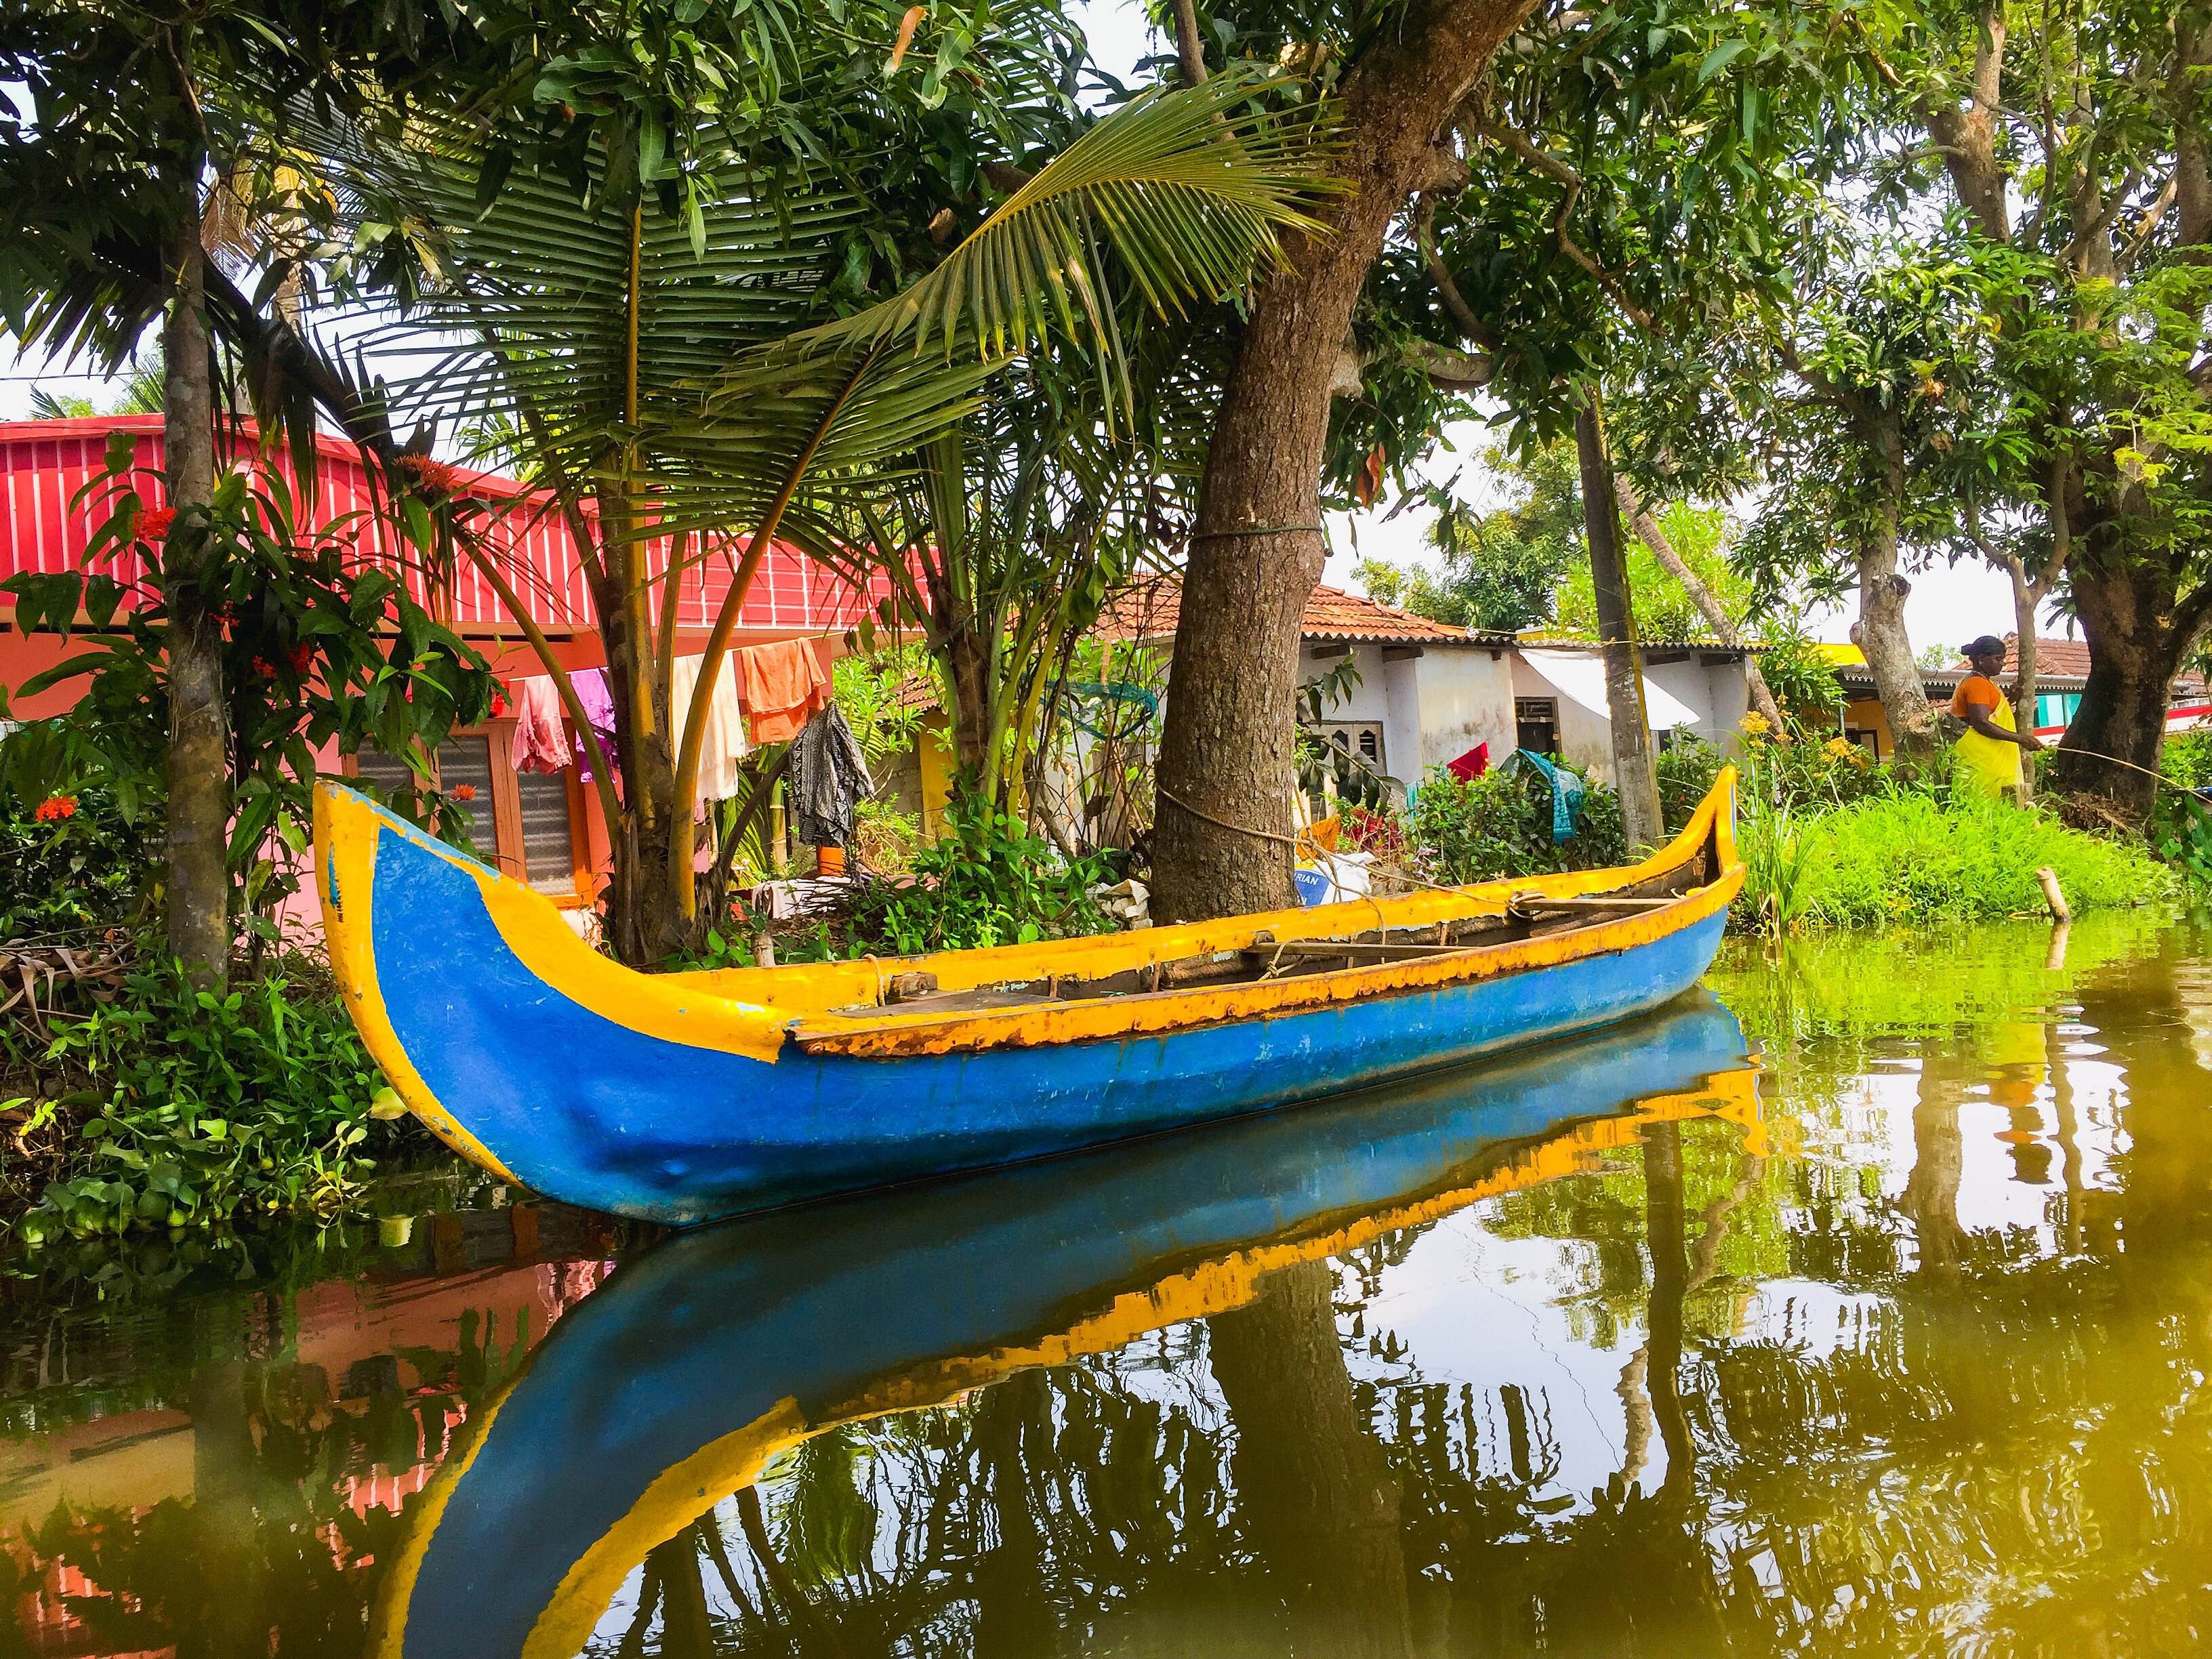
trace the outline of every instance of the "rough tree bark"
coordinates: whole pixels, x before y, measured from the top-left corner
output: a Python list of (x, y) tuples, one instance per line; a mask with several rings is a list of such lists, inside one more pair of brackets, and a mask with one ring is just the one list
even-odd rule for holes
[(1607, 683), (1616, 792), (1621, 807), (1626, 836), (1631, 849), (1656, 848), (1665, 838), (1644, 684), (1642, 657), (1629, 575), (1620, 545), (1615, 482), (1598, 392), (1593, 386), (1577, 405), (1575, 427), (1587, 541)]
[(2203, 583), (2185, 595), (2166, 561), (2142, 556), (2104, 559), (2077, 555), (2070, 586), (2075, 608), (2090, 652), (2090, 666), (2081, 702), (2053, 759), (2054, 781), (2063, 791), (2100, 794), (2131, 817), (2147, 816), (2152, 806), (2172, 686), (2212, 615), (2212, 582)]
[(1903, 465), (1895, 433), (1888, 429), (1877, 439), (1886, 467), (1882, 511), (1861, 544), (1856, 558), (1860, 611), (1850, 631), (1863, 653), (1890, 727), (1896, 752), (1901, 756), (1926, 755), (1936, 747), (1936, 730), (1905, 619), (1905, 603), (1911, 585), (1900, 570), (1899, 519), (1904, 488)]
[[(1745, 640), (1711, 589), (1689, 567), (1626, 478), (1615, 474), (1615, 491), (1626, 521), (1666, 571), (1682, 588), (1713, 630), (1715, 638), (1724, 646), (1745, 649)], [(1754, 710), (1778, 730), (1783, 723), (1783, 715), (1753, 655), (1745, 659), (1749, 699)]]
[(635, 545), (622, 539), (629, 520), (617, 493), (600, 495), (605, 534), (600, 549), (605, 576), (592, 583), (615, 715), (618, 767), (623, 787), (623, 836), (630, 844), (617, 850), (608, 895), (608, 939), (620, 961), (640, 967), (658, 964), (689, 947), (695, 935), (695, 919), (684, 915), (666, 878), (672, 837), (696, 835), (690, 804), (679, 807), (675, 794), (675, 761), (667, 687), (662, 684), (654, 635), (642, 598), (645, 589), (635, 571)]
[(1291, 843), (1297, 647), (1303, 606), (1324, 564), (1319, 483), (1336, 364), (1348, 337), (1353, 307), (1393, 220), (1408, 198), (1454, 160), (1438, 150), (1438, 135), (1501, 41), (1529, 10), (1531, 0), (1418, 0), (1350, 71), (1340, 100), (1346, 189), (1329, 210), (1330, 234), (1291, 240), (1285, 268), (1265, 282), (1237, 349), (1208, 452), (1182, 592), (1161, 755), (1154, 839), (1154, 912), (1169, 921), (1282, 907), (1293, 902)]
[[(2003, 6), (1984, 0), (1977, 11), (1973, 75), (1963, 101), (1947, 89), (1921, 98), (1923, 119), (1977, 231), (1994, 242), (2026, 245), (2055, 222), (2070, 228), (2063, 260), (2076, 278), (2125, 282), (2158, 240), (2153, 231), (2171, 222), (2173, 250), (2185, 258), (2212, 262), (2212, 124), (2201, 88), (2212, 64), (2212, 17), (2176, 8), (2171, 55), (2138, 76), (2150, 114), (2164, 105), (2172, 118), (2172, 165), (2166, 187), (2139, 218), (2106, 195), (2110, 166), (2052, 166), (2058, 150), (2094, 148), (2096, 112), (2088, 104), (2078, 29), (2066, 22), (2020, 38), (2037, 61), (2027, 66), (2045, 88), (2073, 88), (2045, 111), (2045, 167), (2029, 179), (2021, 222), (2012, 223), (2007, 204), (2014, 180), (1997, 141), (2007, 34)], [(2156, 767), (2171, 682), (2212, 615), (2212, 583), (2193, 582), (2188, 559), (2130, 547), (2130, 519), (2150, 510), (2142, 489), (2087, 491), (2067, 394), (2051, 399), (2043, 422), (2045, 500), (2054, 540), (2053, 581), (2069, 545), (2078, 550), (2068, 579), (2090, 648), (2091, 669), (2081, 704), (2053, 762), (2054, 781), (2064, 790), (2100, 793), (2131, 815), (2148, 811), (2156, 784), (2135, 767)], [(2016, 707), (2023, 726), (2033, 720), (2034, 618), (2016, 573), (2014, 591), (2022, 653)], [(2072, 326), (2087, 334), (2105, 326), (2094, 305), (2077, 302)], [(2212, 356), (2201, 358), (2195, 380), (2212, 393)]]
[(170, 179), (174, 199), (167, 261), (169, 305), (163, 328), (164, 371), (163, 431), (167, 502), (179, 515), (165, 549), (169, 628), (166, 646), (169, 682), (165, 896), (167, 947), (204, 985), (219, 988), (226, 981), (232, 942), (227, 851), (230, 805), (230, 726), (223, 674), (222, 626), (206, 597), (222, 556), (204, 519), (216, 480), (215, 419), (205, 295), (206, 257), (200, 240), (200, 148), (194, 143)]

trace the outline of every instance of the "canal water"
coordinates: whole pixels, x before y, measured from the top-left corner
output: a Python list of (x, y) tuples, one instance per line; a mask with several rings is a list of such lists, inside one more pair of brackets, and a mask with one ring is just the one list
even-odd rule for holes
[(1944, 936), (1732, 945), (1705, 994), (1633, 1026), (1399, 1089), (1012, 1171), (665, 1237), (446, 1179), (392, 1183), (368, 1222), (249, 1244), (52, 1250), (5, 1263), (0, 1313), (0, 1655), (643, 1656), (1267, 1656), (2157, 1655), (2205, 1651), (2212, 1593), (2212, 933), (2139, 915)]

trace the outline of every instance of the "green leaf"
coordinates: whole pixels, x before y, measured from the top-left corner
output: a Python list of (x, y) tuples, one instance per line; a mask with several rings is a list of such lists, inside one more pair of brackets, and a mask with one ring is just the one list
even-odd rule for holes
[(1708, 52), (1701, 62), (1697, 77), (1700, 84), (1711, 82), (1746, 51), (1749, 50), (1753, 43), (1748, 39), (1738, 38), (1723, 42)]

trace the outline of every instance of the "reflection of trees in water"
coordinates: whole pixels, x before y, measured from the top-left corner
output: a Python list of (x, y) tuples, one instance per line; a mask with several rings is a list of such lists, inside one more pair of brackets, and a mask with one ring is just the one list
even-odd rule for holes
[[(871, 1565), (808, 1592), (862, 1639), (832, 1647), (726, 1623), (726, 1652), (1382, 1654), (1821, 1652), (2146, 1653), (2188, 1650), (2212, 1612), (2212, 1440), (2202, 1377), (2212, 1372), (2212, 1121), (2185, 1025), (2166, 1039), (2142, 991), (2084, 984), (2085, 1018), (2125, 1027), (2132, 1163), (2111, 1247), (2073, 1224), (2055, 1236), (2090, 1245), (2049, 1258), (2033, 1237), (1961, 1222), (1960, 1103), (1975, 1076), (1958, 1041), (1922, 1044), (1910, 1170), (1894, 1199), (1851, 1166), (1750, 1157), (1721, 1125), (1658, 1126), (1601, 1173), (1510, 1197), (1485, 1216), (1491, 1231), (1560, 1240), (1577, 1317), (1632, 1357), (1621, 1383), (1632, 1440), (1640, 1407), (1651, 1444), (1595, 1492), (1563, 1491), (1560, 1434), (1542, 1395), (1511, 1383), (1489, 1395), (1434, 1378), (1369, 1307), (1406, 1240), (1382, 1241), (1383, 1255), (1276, 1276), (1253, 1305), (1206, 1321), (1203, 1351), (1176, 1350), (1151, 1371), (1106, 1363), (1027, 1374), (928, 1417), (953, 1436), (927, 1478), (888, 1424), (859, 1431), (861, 1501), (880, 1504)], [(1747, 1320), (1748, 1280), (1799, 1278), (1836, 1286), (1787, 1315)], [(2061, 1087), (2059, 1221), (2085, 1196)], [(789, 1480), (768, 1488), (772, 1515), (791, 1504)]]
[[(2173, 1001), (2172, 963), (2082, 971), (2073, 994), (2124, 1074), (2121, 1146), (2102, 1191), (2085, 1169), (2071, 1078), (2053, 1071), (2049, 1236), (1972, 1226), (1962, 1100), (1984, 1111), (1970, 1024), (1887, 1043), (1884, 1063), (1917, 1062), (1908, 1139), (1893, 1177), (1840, 1125), (1844, 1081), (1874, 1069), (1875, 1037), (1804, 1021), (1790, 1065), (1786, 1105), (1808, 1122), (1807, 1151), (1753, 1158), (1726, 1124), (1658, 1125), (1594, 1172), (1497, 1200), (1457, 1224), (1553, 1250), (1549, 1285), (1577, 1336), (1618, 1357), (1627, 1441), (1595, 1491), (1565, 1486), (1574, 1419), (1530, 1376), (1486, 1392), (1431, 1373), (1392, 1321), (1386, 1289), (1420, 1236), (1413, 1231), (1267, 1279), (1253, 1303), (1085, 1363), (1016, 1374), (943, 1407), (839, 1428), (793, 1448), (761, 1482), (651, 1552), (602, 1626), (593, 1655), (1034, 1659), (1085, 1652), (1145, 1659), (1319, 1654), (1375, 1656), (2052, 1653), (2071, 1658), (2190, 1651), (2211, 1614), (2212, 1116), (2192, 1030)], [(208, 1458), (251, 1475), (125, 1524), (63, 1526), (43, 1546), (146, 1604), (88, 1609), (109, 1648), (217, 1652), (233, 1638), (220, 1597), (259, 1605), (279, 1653), (355, 1653), (370, 1573), (339, 1571), (321, 1533), (389, 1560), (389, 1517), (358, 1522), (335, 1496), (346, 1469), (399, 1460), (422, 1431), (404, 1397), (380, 1395), (364, 1416), (330, 1410), (327, 1385), (266, 1355), (232, 1372), (198, 1369), (212, 1346), (177, 1364), (205, 1389)], [(465, 1396), (495, 1383), (510, 1353), (474, 1340), (435, 1368)]]
[(350, 1501), (353, 1480), (377, 1468), (405, 1471), (442, 1452), (451, 1404), (475, 1412), (508, 1381), (527, 1347), (527, 1331), (495, 1332), (489, 1321), (465, 1316), (456, 1349), (408, 1351), (419, 1376), (450, 1391), (416, 1400), (398, 1392), (397, 1370), (359, 1413), (338, 1402), (323, 1367), (291, 1361), (285, 1341), (264, 1344), (262, 1358), (236, 1358), (239, 1316), (260, 1316), (267, 1297), (206, 1297), (170, 1330), (169, 1364), (144, 1382), (191, 1413), (192, 1498), (167, 1498), (140, 1509), (65, 1505), (19, 1537), (19, 1551), (0, 1551), (0, 1604), (13, 1609), (56, 1563), (83, 1574), (96, 1593), (70, 1596), (64, 1609), (79, 1625), (73, 1651), (139, 1654), (174, 1647), (179, 1659), (229, 1659), (243, 1654), (356, 1656), (364, 1641), (368, 1607), (404, 1532), (401, 1516), (380, 1505), (357, 1515)]

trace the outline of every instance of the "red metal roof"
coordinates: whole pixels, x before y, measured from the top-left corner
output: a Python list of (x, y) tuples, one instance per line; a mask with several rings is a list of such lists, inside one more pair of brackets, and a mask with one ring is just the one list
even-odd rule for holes
[[(0, 579), (21, 572), (76, 569), (100, 510), (97, 497), (79, 501), (80, 491), (102, 474), (110, 434), (133, 434), (137, 466), (157, 476), (162, 456), (160, 416), (125, 416), (74, 420), (0, 423)], [(463, 470), (474, 495), (496, 504), (500, 522), (492, 533), (501, 567), (541, 626), (556, 634), (589, 632), (595, 625), (582, 571), (568, 527), (543, 494), (529, 492), (512, 479)], [(747, 632), (823, 632), (851, 627), (891, 591), (888, 578), (877, 574), (863, 593), (787, 543), (776, 542), (763, 559), (741, 609), (738, 627)], [(356, 538), (366, 559), (402, 573), (410, 594), (430, 606), (423, 573), (405, 558), (390, 527), (369, 512), (376, 499), (366, 465), (350, 443), (325, 434), (317, 440), (316, 509), (323, 522), (360, 513)], [(708, 628), (726, 594), (740, 546), (694, 562), (679, 580), (678, 625), (686, 629)], [(464, 634), (488, 635), (513, 627), (495, 594), (475, 568), (462, 564), (449, 599), (431, 606)], [(647, 543), (645, 558), (657, 611), (668, 544)], [(295, 487), (298, 483), (288, 453), (260, 461)], [(127, 555), (106, 568), (126, 581), (143, 573)], [(157, 477), (140, 483), (149, 501), (161, 494)], [(240, 459), (252, 453), (250, 428), (236, 447)]]
[[(1308, 597), (1300, 624), (1302, 638), (1392, 643), (1513, 644), (1513, 636), (1480, 635), (1324, 585), (1317, 585)], [(1113, 640), (1161, 640), (1173, 637), (1179, 619), (1180, 578), (1164, 575), (1113, 597), (1103, 611), (1095, 631)]]

